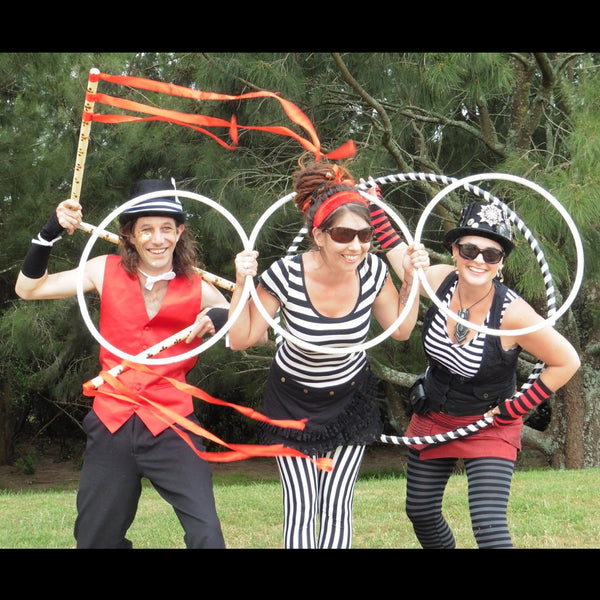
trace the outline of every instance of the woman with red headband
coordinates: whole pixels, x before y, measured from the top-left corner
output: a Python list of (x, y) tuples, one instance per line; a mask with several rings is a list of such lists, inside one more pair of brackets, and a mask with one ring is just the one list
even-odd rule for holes
[[(366, 341), (372, 314), (384, 329), (390, 328), (405, 308), (415, 268), (429, 266), (428, 254), (421, 245), (408, 248), (398, 263), (398, 248), (406, 249), (396, 234), (393, 242), (385, 239), (390, 265), (405, 273), (404, 284), (398, 293), (383, 259), (369, 252), (374, 232), (368, 203), (355, 188), (351, 177), (345, 169), (312, 161), (296, 171), (294, 203), (304, 212), (308, 234), (315, 244), (311, 251), (279, 259), (260, 275), (257, 291), (259, 300), (272, 317), (279, 309), (286, 327), (294, 338), (319, 346), (355, 346)], [(284, 544), (286, 548), (350, 548), (352, 540), (352, 507), (355, 483), (366, 445), (378, 439), (383, 429), (376, 397), (377, 379), (371, 371), (365, 350), (336, 354), (306, 350), (286, 337), (274, 357), (266, 383), (263, 412), (274, 418), (307, 419), (306, 428), (302, 431), (260, 425), (263, 443), (293, 447), (312, 457), (332, 457), (332, 472), (320, 472), (309, 459), (277, 457), (284, 497)], [(229, 332), (231, 349), (242, 349), (258, 344), (269, 326), (251, 299)], [(236, 290), (231, 300), (231, 314), (239, 302), (246, 277), (257, 274), (257, 251), (243, 251), (236, 256)], [(405, 319), (390, 335), (397, 340), (407, 340), (416, 322), (419, 302), (414, 302)], [(381, 236), (393, 229), (386, 217)], [(317, 537), (317, 521), (321, 527)]]

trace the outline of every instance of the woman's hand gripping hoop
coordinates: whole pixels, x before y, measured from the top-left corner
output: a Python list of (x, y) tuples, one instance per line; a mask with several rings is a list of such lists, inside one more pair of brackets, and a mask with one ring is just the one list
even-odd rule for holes
[(83, 279), (85, 266), (93, 246), (100, 234), (114, 218), (131, 206), (149, 199), (161, 197), (165, 195), (189, 198), (205, 204), (219, 212), (227, 218), (238, 234), (245, 249), (250, 248), (247, 236), (237, 219), (228, 211), (216, 202), (210, 199), (195, 193), (182, 190), (166, 190), (144, 194), (125, 203), (113, 211), (92, 233), (85, 247), (80, 260), (77, 275), (77, 297), (81, 313), (88, 329), (100, 345), (122, 359), (138, 364), (151, 365), (161, 365), (170, 364), (181, 361), (199, 354), (218, 342), (229, 330), (243, 309), (249, 294), (249, 288), (252, 284), (252, 277), (247, 277), (244, 288), (242, 299), (224, 326), (213, 336), (207, 341), (187, 352), (182, 354), (163, 358), (149, 358), (147, 351), (134, 356), (120, 350), (108, 342), (98, 331), (90, 317), (85, 300), (83, 288)]
[[(349, 354), (366, 350), (378, 344), (388, 337), (403, 322), (411, 308), (417, 296), (419, 286), (417, 276), (414, 279), (406, 305), (394, 323), (387, 329), (377, 336), (365, 343), (339, 347), (312, 344), (296, 337), (280, 326), (278, 322), (271, 317), (262, 304), (258, 296), (253, 282), (251, 280), (250, 293), (261, 315), (277, 333), (290, 342), (302, 348), (324, 354)], [(294, 192), (283, 197), (270, 206), (255, 225), (250, 235), (249, 246), (253, 248), (260, 231), (269, 217), (279, 208), (295, 197), (296, 193)], [(408, 244), (412, 243), (412, 235), (398, 215), (387, 205), (376, 197), (367, 194), (363, 194), (367, 199), (385, 210), (401, 230)]]

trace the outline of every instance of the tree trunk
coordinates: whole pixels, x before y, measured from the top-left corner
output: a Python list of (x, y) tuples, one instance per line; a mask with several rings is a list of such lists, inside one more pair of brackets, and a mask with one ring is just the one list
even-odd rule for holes
[(4, 377), (1, 382), (0, 395), (0, 464), (4, 465), (12, 462), (14, 455), (14, 443), (15, 421), (13, 412), (11, 409), (11, 404), (12, 398), (10, 382)]
[(583, 378), (580, 370), (568, 383), (564, 388), (559, 391), (558, 398), (563, 404), (566, 424), (564, 445), (565, 453), (565, 467), (568, 469), (577, 469), (584, 468), (585, 464), (584, 432), (585, 408), (585, 396), (583, 388)]

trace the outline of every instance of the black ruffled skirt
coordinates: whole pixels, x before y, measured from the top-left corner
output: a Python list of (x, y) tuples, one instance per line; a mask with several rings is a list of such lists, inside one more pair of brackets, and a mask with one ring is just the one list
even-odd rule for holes
[(281, 444), (298, 450), (308, 455), (321, 455), (339, 446), (352, 445), (366, 445), (378, 440), (383, 430), (381, 415), (377, 400), (377, 389), (379, 381), (368, 365), (350, 382), (339, 386), (332, 386), (325, 389), (305, 387), (291, 380), (274, 361), (271, 366), (265, 389), (263, 413), (274, 419), (308, 419), (304, 430), (277, 427), (269, 424), (259, 423), (261, 431), (261, 444)]

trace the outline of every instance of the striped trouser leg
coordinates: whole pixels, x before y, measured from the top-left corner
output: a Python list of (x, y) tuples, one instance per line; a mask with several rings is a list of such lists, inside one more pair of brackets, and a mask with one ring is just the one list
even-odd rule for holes
[(420, 460), (418, 453), (410, 451), (407, 468), (407, 482), (406, 513), (412, 523), (415, 534), (422, 547), (428, 549), (451, 549), (455, 547), (454, 537), (442, 513), (442, 504), (444, 492), (448, 481), (455, 468), (456, 459), (450, 458), (427, 460)]
[(465, 467), (468, 479), (468, 492), (472, 529), (479, 548), (512, 548), (513, 546), (507, 523), (507, 508), (514, 465), (513, 461), (504, 459), (487, 457), (474, 459), (465, 459)]
[[(347, 548), (351, 547), (352, 531), (352, 507), (355, 484), (364, 451), (364, 446), (341, 447), (325, 456), (333, 458), (333, 468), (331, 472), (319, 471), (313, 462), (305, 458), (291, 457), (276, 457), (282, 483), (284, 510), (284, 548)], [(320, 518), (320, 535), (317, 543), (317, 522)]]
[(318, 482), (317, 467), (307, 458), (279, 456), (276, 459), (282, 484), (284, 515), (283, 531), (284, 537), (284, 547), (290, 549), (317, 547), (316, 536), (318, 498)]
[(355, 485), (366, 446), (345, 446), (337, 448), (333, 454), (333, 470), (329, 472), (321, 471), (319, 475), (320, 481), (320, 525), (319, 548), (334, 548), (338, 549), (351, 548), (352, 544), (352, 514)]

